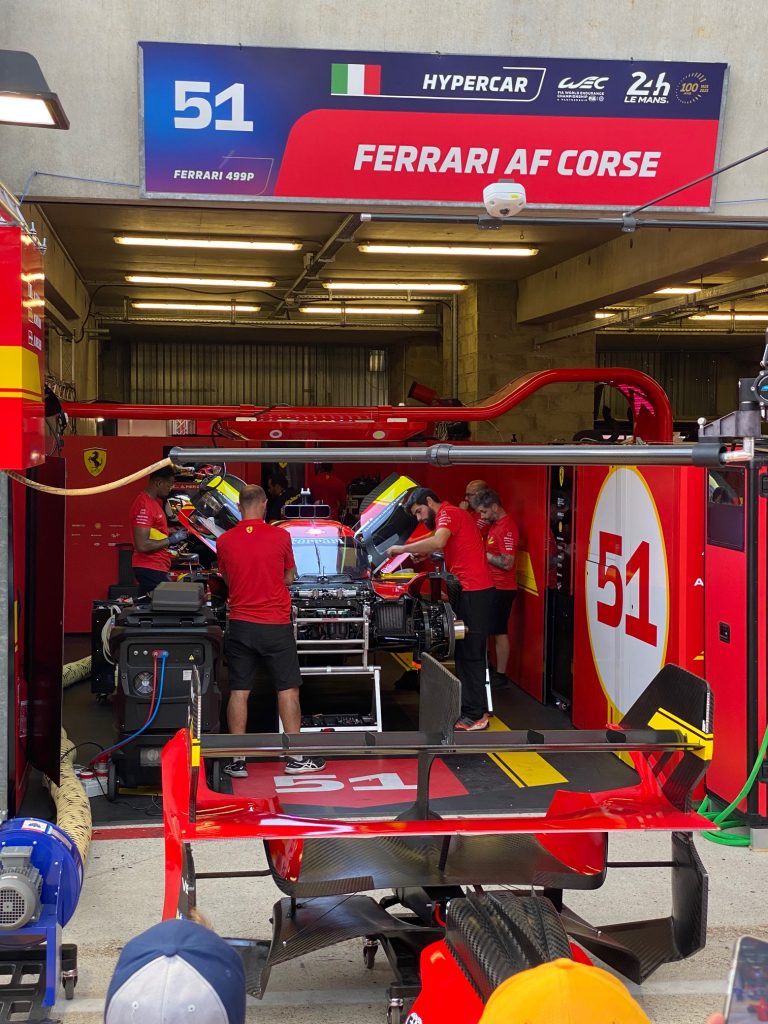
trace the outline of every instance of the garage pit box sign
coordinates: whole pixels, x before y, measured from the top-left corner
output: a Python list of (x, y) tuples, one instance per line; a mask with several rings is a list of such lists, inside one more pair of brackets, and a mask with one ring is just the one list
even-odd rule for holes
[[(505, 57), (216, 46), (143, 42), (140, 46), (143, 146), (143, 189), (146, 196), (351, 202), (359, 204), (478, 204), (488, 183), (509, 178), (525, 185), (530, 206), (617, 209), (640, 205), (715, 170), (727, 68), (726, 64)], [(711, 209), (714, 186), (712, 180), (699, 183), (659, 205), (669, 209)]]

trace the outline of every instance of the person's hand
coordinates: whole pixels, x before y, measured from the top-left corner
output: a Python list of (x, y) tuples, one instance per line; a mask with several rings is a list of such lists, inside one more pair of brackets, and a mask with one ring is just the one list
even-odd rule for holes
[(387, 549), (386, 554), (389, 558), (405, 553), (404, 545), (392, 545)]
[(468, 501), (465, 499), (460, 502), (458, 506), (460, 509), (468, 511), (470, 509), (470, 505)]
[(187, 539), (189, 535), (188, 531), (184, 529), (177, 530), (168, 537), (168, 546), (173, 547), (177, 546)]
[(707, 1018), (706, 1024), (725, 1024), (725, 1019), (722, 1013), (716, 1013)]

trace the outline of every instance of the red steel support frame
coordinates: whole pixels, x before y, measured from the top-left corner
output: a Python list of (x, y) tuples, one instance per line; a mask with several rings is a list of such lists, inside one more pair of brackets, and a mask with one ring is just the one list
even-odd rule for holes
[(523, 375), (504, 386), (484, 401), (472, 406), (447, 406), (407, 407), (386, 405), (369, 407), (215, 406), (141, 405), (99, 403), (67, 403), (64, 408), (70, 417), (101, 417), (115, 419), (141, 419), (148, 420), (181, 419), (232, 420), (239, 418), (257, 418), (264, 427), (274, 422), (282, 425), (288, 417), (293, 424), (313, 425), (321, 422), (326, 426), (338, 423), (347, 427), (363, 420), (387, 428), (407, 420), (408, 424), (422, 424), (443, 421), (481, 422), (498, 418), (544, 387), (552, 384), (573, 383), (599, 383), (615, 386), (632, 386), (647, 399), (653, 410), (643, 439), (647, 441), (663, 442), (672, 440), (673, 420), (669, 399), (660, 384), (648, 375), (630, 368), (556, 368)]

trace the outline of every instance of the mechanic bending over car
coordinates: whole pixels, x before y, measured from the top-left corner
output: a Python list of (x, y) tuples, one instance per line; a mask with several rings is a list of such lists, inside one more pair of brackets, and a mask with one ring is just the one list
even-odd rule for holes
[(456, 674), (461, 682), (462, 696), (461, 716), (455, 725), (456, 730), (473, 731), (486, 729), (489, 723), (485, 691), (488, 627), (491, 617), (494, 591), (482, 536), (469, 512), (441, 500), (433, 490), (420, 487), (414, 489), (405, 500), (406, 509), (433, 532), (430, 536), (407, 544), (391, 546), (386, 553), (390, 556), (405, 554), (428, 555), (438, 551), (443, 552), (447, 570), (457, 577), (462, 589), (455, 612), (466, 625), (465, 639), (456, 642), (455, 651)]
[(172, 558), (170, 549), (187, 539), (188, 533), (183, 529), (170, 533), (164, 505), (174, 485), (176, 473), (174, 467), (166, 466), (150, 474), (145, 488), (135, 499), (130, 509), (129, 520), (132, 532), (133, 545), (132, 568), (141, 596), (151, 593), (159, 583), (168, 581)]
[[(230, 733), (240, 735), (246, 732), (248, 699), (254, 685), (257, 664), (263, 664), (277, 692), (278, 710), (286, 734), (300, 733), (301, 717), (299, 690), (302, 681), (291, 616), (291, 600), (287, 585), (297, 577), (290, 533), (264, 522), (268, 498), (260, 485), (248, 485), (239, 494), (241, 521), (218, 538), (217, 551), (218, 567), (229, 589), (225, 651), (228, 663), (230, 692), (227, 719)], [(323, 758), (295, 756), (286, 758), (284, 770), (288, 775), (318, 772), (326, 768)], [(239, 779), (248, 775), (245, 759), (237, 758), (224, 765), (224, 772)]]

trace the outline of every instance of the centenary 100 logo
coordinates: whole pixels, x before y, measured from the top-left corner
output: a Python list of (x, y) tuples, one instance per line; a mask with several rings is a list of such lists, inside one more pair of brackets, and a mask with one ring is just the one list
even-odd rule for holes
[(675, 95), (679, 102), (688, 105), (698, 102), (704, 96), (708, 94), (709, 90), (709, 85), (706, 77), (702, 72), (697, 71), (687, 73), (676, 86)]
[(618, 712), (625, 713), (664, 664), (667, 644), (669, 616), (669, 587), (665, 544), (655, 503), (645, 480), (636, 469), (618, 468), (608, 475), (598, 496), (591, 525), (586, 573), (586, 602), (589, 636), (595, 668), (605, 693)]

